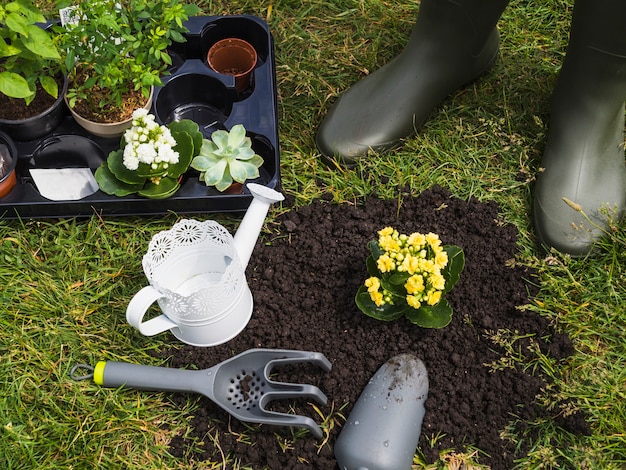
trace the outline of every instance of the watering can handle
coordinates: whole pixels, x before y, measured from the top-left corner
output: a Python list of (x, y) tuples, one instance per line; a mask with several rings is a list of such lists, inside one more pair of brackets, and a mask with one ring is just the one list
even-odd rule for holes
[(188, 370), (135, 364), (113, 361), (101, 361), (94, 366), (93, 379), (96, 384), (109, 388), (125, 387), (139, 390), (192, 393), (198, 393), (201, 386), (206, 387), (209, 380), (206, 370)]
[(127, 322), (139, 330), (144, 336), (152, 336), (178, 326), (164, 314), (144, 322), (142, 322), (144, 316), (150, 306), (163, 295), (151, 286), (146, 286), (134, 295), (127, 307), (126, 316)]

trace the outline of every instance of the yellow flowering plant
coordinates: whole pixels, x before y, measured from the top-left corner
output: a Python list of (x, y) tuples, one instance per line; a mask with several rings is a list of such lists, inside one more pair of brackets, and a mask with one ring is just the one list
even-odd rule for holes
[(386, 227), (378, 232), (378, 240), (372, 240), (368, 244), (371, 253), (366, 260), (367, 269), (370, 276), (358, 290), (355, 300), (360, 310), (368, 316), (385, 321), (391, 321), (404, 316), (416, 325), (426, 328), (440, 328), (448, 325), (452, 317), (452, 309), (444, 296), (457, 282), (465, 265), (464, 254), (460, 247), (452, 245), (443, 245), (437, 234), (431, 233), (423, 234), (416, 232), (409, 235), (401, 234), (391, 227)]

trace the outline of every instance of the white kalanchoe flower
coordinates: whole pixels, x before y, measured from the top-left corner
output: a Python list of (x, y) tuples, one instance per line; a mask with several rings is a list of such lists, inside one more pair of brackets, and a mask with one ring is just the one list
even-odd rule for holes
[(149, 114), (147, 110), (142, 108), (134, 111), (132, 117), (132, 127), (125, 131), (124, 138), (126, 144), (123, 154), (123, 160), (124, 166), (130, 170), (137, 170), (141, 162), (156, 169), (161, 165), (164, 169), (171, 164), (177, 163), (179, 159), (179, 154), (172, 148), (176, 146), (176, 142), (169, 129), (156, 123), (154, 115)]

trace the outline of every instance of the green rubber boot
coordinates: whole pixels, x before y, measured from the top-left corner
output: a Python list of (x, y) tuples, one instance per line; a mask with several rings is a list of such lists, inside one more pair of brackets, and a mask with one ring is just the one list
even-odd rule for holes
[(576, 256), (584, 256), (608, 227), (607, 209), (616, 222), (622, 216), (626, 205), (626, 168), (624, 156), (624, 104), (626, 93), (626, 0), (577, 0), (574, 7), (568, 50), (554, 91), (547, 142), (534, 192), (534, 210), (535, 228), (541, 243), (546, 247)]
[(317, 147), (326, 161), (335, 160), (342, 165), (351, 166), (370, 151), (380, 152), (388, 150), (398, 145), (402, 139), (412, 135), (423, 123), (436, 106), (454, 91), (476, 79), (490, 69), (497, 58), (499, 47), (499, 35), (495, 25), (509, 0), (423, 0), (409, 41), (403, 52), (387, 64), (358, 82), (340, 96), (322, 122), (316, 136)]

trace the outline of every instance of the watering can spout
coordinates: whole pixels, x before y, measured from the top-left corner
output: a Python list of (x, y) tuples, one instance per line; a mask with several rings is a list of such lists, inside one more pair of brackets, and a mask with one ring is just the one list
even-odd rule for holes
[(284, 200), (284, 196), (279, 192), (265, 186), (254, 183), (250, 183), (246, 186), (254, 197), (234, 236), (234, 243), (242, 268), (245, 270), (249, 261), (267, 214), (270, 204)]

